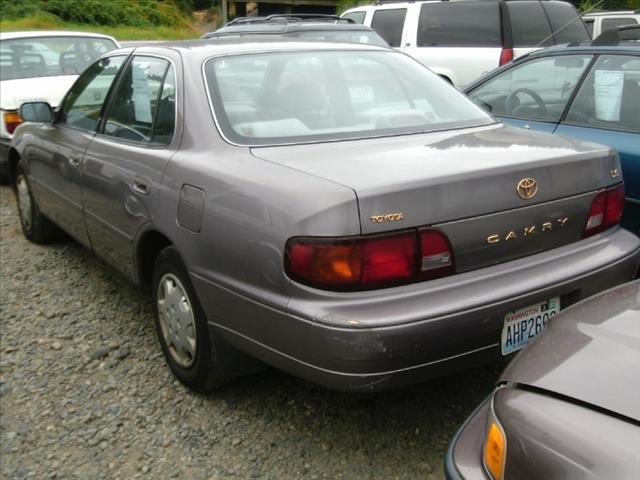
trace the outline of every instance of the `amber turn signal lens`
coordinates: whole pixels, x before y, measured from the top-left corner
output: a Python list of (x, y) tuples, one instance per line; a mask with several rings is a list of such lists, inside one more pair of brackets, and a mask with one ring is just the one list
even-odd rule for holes
[(4, 121), (6, 130), (9, 134), (13, 134), (15, 130), (23, 121), (19, 113), (15, 111), (4, 112)]
[(506, 453), (506, 440), (502, 429), (495, 421), (491, 421), (487, 430), (485, 441), (483, 458), (486, 468), (494, 480), (502, 480), (503, 478)]

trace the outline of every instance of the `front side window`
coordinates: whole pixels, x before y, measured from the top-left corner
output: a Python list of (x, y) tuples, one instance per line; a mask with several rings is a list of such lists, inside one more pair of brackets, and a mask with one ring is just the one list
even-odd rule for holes
[(416, 133), (453, 128), (490, 124), (495, 121), (455, 89), (444, 82), (422, 65), (404, 55), (389, 51), (329, 51), (287, 52), (247, 55), (211, 59), (206, 62), (205, 75), (216, 118), (226, 138), (237, 144), (250, 145), (261, 145), (372, 137), (387, 135)]
[(159, 144), (165, 144), (169, 142), (173, 134), (175, 118), (175, 75), (173, 67), (168, 60), (152, 57), (136, 56), (130, 63), (123, 75), (106, 115), (104, 134), (110, 136), (130, 141)]
[(510, 68), (473, 91), (469, 95), (472, 100), (495, 115), (551, 122), (558, 122), (578, 82), (592, 59), (592, 55), (564, 55), (556, 57), (544, 58), (530, 61)]
[(471, 2), (455, 3), (446, 2), (442, 3), (426, 3), (421, 6), (417, 36), (417, 47), (441, 46), (492, 47), (501, 45), (501, 33), (499, 7), (498, 2)]
[(342, 16), (342, 18), (348, 19), (352, 20), (357, 23), (362, 24), (364, 23), (364, 21), (366, 13), (365, 11), (358, 11), (354, 12), (348, 13)]
[(77, 36), (62, 37), (38, 37), (15, 39), (0, 40), (0, 80), (54, 76), (61, 75), (79, 75), (101, 55), (118, 47), (113, 41), (107, 38), (97, 38)]
[(373, 16), (371, 27), (374, 30), (392, 47), (400, 47), (402, 42), (402, 36), (407, 9), (382, 9), (376, 11)]
[(627, 55), (602, 55), (597, 61), (582, 85), (563, 123), (581, 126), (640, 133), (640, 57)]
[(126, 55), (121, 55), (104, 58), (93, 65), (78, 78), (62, 102), (58, 119), (60, 123), (92, 132), (96, 130), (103, 113), (103, 105), (119, 70), (126, 60)]

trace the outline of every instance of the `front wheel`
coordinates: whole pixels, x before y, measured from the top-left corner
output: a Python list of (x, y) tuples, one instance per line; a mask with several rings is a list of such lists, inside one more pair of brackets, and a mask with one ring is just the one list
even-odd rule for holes
[(46, 217), (41, 212), (33, 196), (28, 178), (21, 164), (16, 165), (15, 186), (15, 191), (20, 221), (23, 232), (26, 238), (34, 243), (41, 244), (47, 243), (56, 237), (59, 231), (55, 225)]
[(152, 281), (153, 303), (156, 327), (165, 359), (175, 376), (184, 384), (193, 390), (203, 392), (212, 390), (225, 384), (228, 380), (222, 372), (216, 354), (217, 353), (209, 333), (206, 318), (198, 300), (187, 271), (176, 249), (172, 246), (164, 249), (159, 255), (155, 263)]

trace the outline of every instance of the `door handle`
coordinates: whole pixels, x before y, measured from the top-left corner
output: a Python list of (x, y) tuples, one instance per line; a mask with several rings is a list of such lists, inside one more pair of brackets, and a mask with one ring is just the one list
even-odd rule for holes
[(136, 178), (133, 183), (132, 185), (132, 189), (136, 192), (143, 195), (149, 195), (149, 187), (148, 182), (142, 179)]
[(80, 166), (81, 161), (80, 157), (72, 155), (72, 156), (69, 157), (68, 161), (71, 166), (76, 168)]

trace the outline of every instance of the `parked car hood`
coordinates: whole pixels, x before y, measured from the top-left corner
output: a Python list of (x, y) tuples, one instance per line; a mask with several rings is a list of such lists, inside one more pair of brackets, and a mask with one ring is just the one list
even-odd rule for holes
[(507, 368), (501, 377), (501, 381), (525, 384), (559, 394), (640, 421), (640, 281), (635, 281), (615, 288), (574, 305), (551, 321), (541, 336), (532, 344), (521, 352)]
[(1, 82), (0, 89), (0, 108), (4, 110), (14, 110), (18, 109), (20, 105), (26, 102), (37, 101), (42, 101), (47, 102), (53, 107), (57, 107), (63, 97), (76, 79), (78, 75), (63, 75), (61, 76), (55, 76), (5, 80)]

